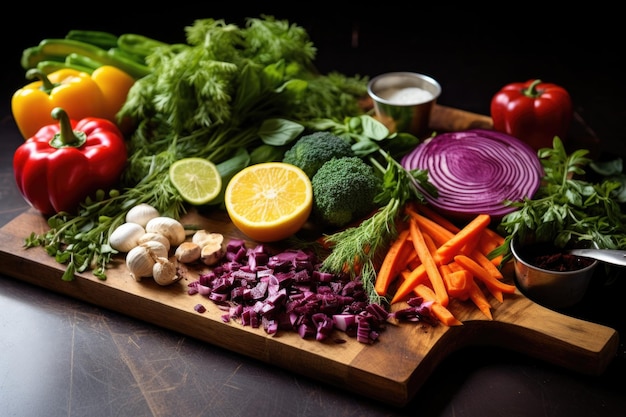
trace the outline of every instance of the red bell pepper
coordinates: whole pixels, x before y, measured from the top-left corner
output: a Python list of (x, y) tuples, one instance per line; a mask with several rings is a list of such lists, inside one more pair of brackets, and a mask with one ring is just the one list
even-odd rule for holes
[(536, 79), (521, 83), (512, 83), (505, 86), (492, 97), (490, 109), (494, 129), (511, 135), (525, 142), (536, 150), (553, 146), (554, 137), (558, 136), (564, 143), (573, 115), (573, 108), (570, 95), (563, 87), (550, 83), (544, 83)]
[(30, 205), (45, 215), (52, 215), (60, 212), (77, 213), (80, 203), (100, 189), (105, 190), (115, 185), (118, 181), (127, 161), (127, 150), (123, 135), (114, 123), (105, 119), (88, 117), (78, 121), (70, 119), (63, 109), (58, 107), (52, 110), (52, 116), (60, 122), (44, 126), (33, 136), (28, 139), (15, 151), (13, 159), (14, 174), (19, 191)]

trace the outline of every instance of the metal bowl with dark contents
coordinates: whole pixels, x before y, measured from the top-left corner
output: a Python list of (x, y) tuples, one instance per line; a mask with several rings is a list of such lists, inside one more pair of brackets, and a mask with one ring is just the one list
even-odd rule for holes
[[(523, 293), (538, 303), (550, 308), (556, 308), (569, 307), (581, 301), (585, 294), (599, 261), (586, 257), (570, 254), (567, 248), (558, 248), (550, 243), (540, 243), (520, 244), (516, 239), (512, 239), (510, 246), (513, 257), (516, 284)], [(587, 242), (582, 246), (577, 247), (598, 247), (592, 242)]]

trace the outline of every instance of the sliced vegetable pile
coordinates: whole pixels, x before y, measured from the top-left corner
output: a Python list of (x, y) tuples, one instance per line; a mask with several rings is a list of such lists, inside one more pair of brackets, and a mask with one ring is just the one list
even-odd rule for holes
[(449, 221), (427, 205), (409, 204), (403, 208), (408, 217), (397, 239), (393, 242), (380, 267), (375, 284), (376, 291), (382, 296), (386, 296), (393, 287), (391, 304), (417, 296), (432, 304), (431, 309), (438, 320), (449, 327), (463, 324), (448, 308), (450, 299), (455, 298), (462, 301), (471, 300), (488, 319), (492, 320), (491, 306), (485, 291), (500, 302), (504, 302), (504, 294), (513, 294), (516, 290), (516, 286), (503, 281), (504, 276), (499, 268), (503, 257), (488, 257), (493, 250), (503, 244), (504, 238), (488, 228), (492, 218), (487, 214), (479, 214), (461, 228)]
[[(303, 338), (325, 341), (337, 330), (361, 343), (370, 344), (375, 342), (390, 320), (418, 322), (437, 324), (437, 320), (431, 310), (431, 304), (417, 297), (412, 298), (408, 306), (394, 313), (388, 312), (382, 305), (371, 303), (360, 279), (352, 279), (346, 274), (335, 275), (321, 271), (318, 257), (313, 251), (296, 249), (273, 253), (263, 243), (249, 249), (243, 240), (231, 239), (226, 245), (225, 253), (216, 267), (189, 284), (188, 294), (192, 295), (199, 294), (223, 310), (222, 320), (226, 322), (237, 321), (242, 325), (262, 329), (271, 336), (283, 331), (295, 331)], [(207, 310), (201, 300), (194, 308), (201, 313)], [(339, 344), (345, 341), (338, 337), (333, 340)]]

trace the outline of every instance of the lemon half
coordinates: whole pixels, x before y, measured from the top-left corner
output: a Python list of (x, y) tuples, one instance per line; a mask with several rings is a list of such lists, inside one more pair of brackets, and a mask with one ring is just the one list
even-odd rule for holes
[(303, 170), (291, 164), (280, 162), (267, 162), (249, 166), (240, 171), (228, 182), (225, 192), (225, 206), (233, 224), (248, 237), (260, 242), (271, 242), (284, 239), (296, 233), (307, 221), (312, 209), (313, 199), (312, 185), (310, 179)]

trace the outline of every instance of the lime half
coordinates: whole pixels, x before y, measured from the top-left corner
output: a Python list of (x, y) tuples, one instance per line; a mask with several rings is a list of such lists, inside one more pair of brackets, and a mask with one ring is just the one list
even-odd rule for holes
[(201, 205), (206, 204), (218, 196), (222, 187), (222, 180), (219, 172), (215, 164), (206, 159), (194, 157), (190, 157), (176, 161), (170, 166), (169, 173), (169, 177), (172, 183), (183, 199), (187, 202), (193, 205)]

